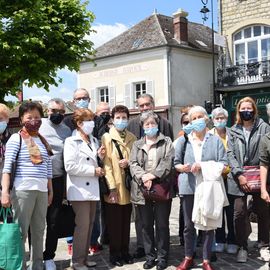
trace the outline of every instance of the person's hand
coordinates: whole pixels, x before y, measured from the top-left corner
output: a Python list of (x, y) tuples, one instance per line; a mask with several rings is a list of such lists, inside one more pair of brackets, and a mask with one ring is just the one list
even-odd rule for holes
[(261, 197), (265, 202), (270, 203), (270, 197), (268, 192), (266, 191), (268, 190), (263, 190), (265, 191), (261, 191)]
[(2, 192), (1, 197), (1, 201), (2, 207), (7, 208), (9, 208), (11, 206), (10, 195), (10, 194), (6, 192)]
[(123, 169), (128, 167), (128, 160), (127, 159), (123, 159), (119, 161), (119, 165), (122, 169), (123, 167)]
[(181, 164), (177, 165), (177, 170), (181, 173), (189, 173), (191, 171), (191, 167), (189, 163), (185, 164)]
[(241, 187), (244, 192), (250, 192), (250, 190), (246, 177), (242, 175), (241, 175), (238, 177), (239, 183)]
[(99, 167), (98, 167), (96, 168), (95, 169), (95, 176), (102, 177), (100, 176), (104, 176), (104, 172), (103, 168)]
[(108, 198), (109, 198), (109, 201), (114, 204), (118, 203), (119, 201), (119, 200), (118, 196), (117, 191), (111, 191)]
[(52, 190), (48, 190), (48, 205), (49, 207), (52, 203), (53, 197), (53, 191)]
[(200, 163), (194, 163), (191, 167), (190, 171), (195, 174), (199, 172), (201, 170), (201, 166)]
[(151, 189), (152, 184), (152, 180), (147, 180), (149, 181), (146, 181), (143, 183), (146, 189), (149, 190)]
[(102, 146), (98, 149), (97, 153), (99, 158), (102, 160), (104, 159), (106, 152), (105, 146), (104, 145), (100, 145)]
[(142, 176), (142, 181), (145, 182), (154, 180), (156, 177), (156, 176), (150, 173), (147, 173)]

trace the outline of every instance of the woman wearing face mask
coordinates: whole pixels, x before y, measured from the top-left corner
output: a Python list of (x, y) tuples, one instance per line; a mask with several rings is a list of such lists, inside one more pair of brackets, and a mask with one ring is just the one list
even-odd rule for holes
[[(126, 129), (128, 124), (129, 115), (129, 111), (127, 107), (121, 105), (117, 105), (112, 110), (113, 127), (108, 131), (110, 132), (104, 134), (102, 138), (102, 143), (105, 147), (106, 151), (106, 156), (104, 160), (104, 166), (105, 174), (110, 192), (109, 196), (104, 196), (105, 204), (105, 220), (109, 236), (110, 262), (116, 266), (121, 266), (125, 263), (129, 264), (134, 263), (129, 253), (129, 243), (131, 210), (132, 210), (130, 199), (130, 193), (125, 184), (125, 169), (129, 166), (128, 162), (132, 145), (136, 139), (134, 135)], [(123, 159), (120, 158), (119, 153), (115, 145), (118, 144), (123, 157)]]
[[(270, 131), (270, 126), (258, 117), (257, 108), (254, 100), (249, 97), (245, 97), (238, 102), (236, 109), (236, 123), (231, 129), (229, 133), (227, 154), (231, 171), (228, 176), (228, 193), (234, 197), (234, 223), (236, 242), (240, 248), (237, 255), (237, 262), (246, 262), (247, 260), (248, 237), (251, 232), (251, 229), (247, 213), (247, 194), (250, 190), (246, 178), (243, 174), (243, 166), (259, 166), (259, 144), (262, 137)], [(261, 256), (263, 260), (265, 255), (269, 256), (269, 221), (270, 223), (268, 205), (260, 197), (260, 192), (257, 193), (253, 193), (253, 202), (256, 210), (258, 221), (258, 238)]]
[[(171, 178), (172, 162), (174, 154), (173, 146), (170, 138), (165, 136), (159, 132), (158, 125), (159, 120), (158, 115), (150, 111), (142, 114), (140, 119), (145, 135), (140, 139), (134, 143), (130, 158), (130, 167), (133, 178), (131, 192), (132, 202), (137, 205), (139, 214), (142, 221), (143, 230), (142, 232), (144, 245), (144, 249), (146, 254), (146, 261), (143, 265), (143, 269), (149, 269), (155, 266), (157, 270), (162, 270), (167, 268), (167, 262), (169, 254), (169, 218), (171, 207), (171, 197), (165, 201), (158, 201), (146, 200), (144, 197), (140, 187), (142, 185), (151, 192), (152, 183), (171, 182)], [(154, 231), (154, 225), (156, 231)]]
[[(208, 120), (208, 115), (204, 108), (200, 106), (196, 106), (190, 109), (189, 114), (189, 127), (193, 130), (188, 136), (188, 141), (184, 150), (185, 138), (180, 138), (175, 148), (175, 158), (174, 162), (176, 170), (180, 173), (178, 178), (179, 184), (179, 193), (183, 207), (185, 227), (184, 230), (185, 252), (185, 257), (181, 264), (177, 268), (177, 270), (186, 270), (192, 268), (194, 264), (193, 255), (196, 236), (195, 236), (196, 232), (193, 221), (193, 208), (195, 208), (195, 195), (199, 186), (204, 180), (202, 176), (202, 163), (212, 162), (221, 168), (220, 175), (227, 164), (225, 149), (220, 139), (207, 131), (206, 123)], [(197, 229), (203, 230), (203, 270), (212, 270), (213, 266), (210, 265), (211, 251), (214, 234), (214, 230), (219, 226), (221, 227), (222, 220), (220, 218), (217, 223), (211, 225), (206, 222), (204, 226), (197, 226)], [(211, 209), (216, 202), (211, 201), (207, 207)], [(219, 214), (221, 218), (222, 208), (221, 206)], [(225, 195), (225, 188), (221, 195)]]
[[(223, 215), (223, 219), (222, 228), (218, 228), (216, 231), (215, 240), (216, 240), (215, 247), (215, 252), (223, 252), (225, 249), (225, 243), (227, 243), (226, 249), (228, 254), (233, 254), (237, 253), (238, 248), (236, 244), (234, 230), (233, 216), (234, 206), (234, 198), (227, 193), (228, 201), (229, 199), (230, 204), (224, 208)], [(228, 134), (230, 130), (227, 126), (228, 112), (224, 108), (218, 107), (211, 112), (212, 116), (214, 127), (210, 132), (218, 136), (222, 141), (226, 150), (227, 148), (228, 138)], [(226, 171), (223, 175), (224, 183), (227, 191), (228, 190), (227, 177), (230, 170), (228, 166)], [(226, 225), (227, 227), (225, 231), (225, 213), (226, 215)], [(227, 231), (227, 236), (226, 234)]]
[[(175, 147), (180, 137), (184, 136), (184, 137), (187, 142), (187, 135), (192, 131), (189, 127), (189, 122), (188, 113), (191, 108), (195, 106), (193, 105), (187, 105), (180, 110), (181, 115), (180, 119), (180, 123), (182, 128), (179, 132), (178, 135), (178, 137), (175, 141), (174, 139), (173, 146)], [(183, 209), (182, 204), (180, 199), (179, 218), (179, 241), (181, 246), (184, 246), (184, 234), (183, 236), (184, 228), (184, 220)]]
[(76, 126), (72, 136), (66, 139), (64, 147), (64, 163), (67, 174), (67, 199), (71, 202), (75, 215), (75, 223), (76, 225), (73, 237), (73, 248), (72, 261), (73, 269), (80, 270), (85, 270), (96, 265), (95, 262), (87, 260), (90, 240), (96, 209), (96, 201), (100, 201), (99, 190), (99, 186), (98, 177), (103, 176), (104, 172), (102, 168), (98, 166), (98, 157), (103, 160), (105, 153), (104, 147), (99, 148), (98, 141), (92, 135), (94, 124), (93, 120), (94, 116), (93, 112), (87, 109), (76, 109), (73, 115), (73, 120)]
[[(32, 257), (31, 269), (39, 270), (43, 270), (43, 238), (47, 208), (51, 204), (53, 196), (52, 184), (51, 180), (52, 176), (52, 167), (51, 158), (52, 152), (50, 147), (46, 141), (39, 133), (39, 128), (41, 124), (41, 119), (43, 112), (41, 105), (34, 102), (24, 102), (19, 109), (19, 117), (23, 127), (19, 132), (12, 135), (6, 145), (6, 153), (5, 162), (3, 170), (2, 183), (2, 207), (8, 207), (12, 204), (14, 214), (14, 218), (20, 225), (24, 243), (26, 239), (30, 225), (32, 239), (31, 240), (32, 247), (31, 249)], [(18, 152), (17, 165), (15, 174), (14, 185), (10, 195), (9, 191), (10, 187), (10, 176), (12, 167), (12, 163), (16, 158)], [(24, 256), (24, 262), (23, 269), (26, 269), (26, 261)]]

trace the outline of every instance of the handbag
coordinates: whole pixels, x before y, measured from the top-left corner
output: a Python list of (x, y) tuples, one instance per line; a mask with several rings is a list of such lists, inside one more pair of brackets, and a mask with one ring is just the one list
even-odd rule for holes
[[(131, 189), (131, 184), (132, 178), (129, 168), (126, 168), (124, 169), (125, 173), (125, 186), (128, 191), (132, 190)], [(116, 140), (112, 139), (112, 140), (114, 143), (119, 154), (119, 156), (121, 160), (124, 159), (123, 155), (120, 149), (118, 142)]]
[(70, 202), (66, 200), (63, 200), (62, 204), (57, 220), (57, 224), (56, 226), (57, 230), (57, 234), (58, 238), (63, 238), (71, 236), (73, 236), (74, 231), (75, 227), (75, 214), (73, 210), (72, 206)]
[[(99, 182), (99, 187), (101, 196), (102, 195), (109, 195), (110, 191), (108, 186), (107, 181), (105, 176), (103, 176), (98, 178)], [(97, 162), (99, 167), (103, 168), (104, 165), (102, 160), (97, 156)]]
[(158, 201), (166, 201), (170, 199), (170, 188), (169, 183), (166, 182), (162, 183), (158, 183), (152, 182), (152, 185), (149, 191), (143, 184), (141, 186), (140, 184), (140, 189), (144, 196), (145, 200)]
[(250, 189), (250, 193), (253, 193), (260, 192), (261, 188), (260, 168), (259, 166), (243, 166), (243, 176), (245, 176), (248, 183), (248, 185)]
[(99, 182), (100, 194), (103, 195), (109, 195), (110, 191), (108, 186), (107, 181), (105, 176), (101, 176), (103, 177), (99, 177)]
[(23, 265), (23, 247), (22, 236), (20, 231), (20, 227), (18, 223), (8, 223), (7, 219), (9, 215), (12, 216), (12, 212), (10, 208), (1, 208), (0, 212), (0, 216), (3, 217), (3, 222), (0, 226), (0, 269), (11, 270), (21, 270)]

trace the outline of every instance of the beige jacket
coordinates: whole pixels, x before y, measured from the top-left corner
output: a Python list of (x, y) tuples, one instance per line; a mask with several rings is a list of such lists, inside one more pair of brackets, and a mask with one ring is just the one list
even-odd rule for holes
[[(120, 169), (119, 162), (120, 158), (117, 150), (112, 140), (113, 139), (117, 141), (120, 147), (122, 154), (125, 159), (129, 160), (130, 152), (133, 144), (136, 138), (131, 132), (127, 131), (124, 143), (117, 130), (113, 126), (108, 133), (105, 133), (102, 137), (102, 145), (104, 145), (106, 150), (106, 154), (104, 160), (104, 165), (105, 175), (109, 189), (116, 189), (118, 193), (119, 199), (119, 205), (125, 205), (130, 203), (130, 192), (126, 189), (125, 184), (125, 174), (124, 169)], [(108, 196), (104, 196), (105, 201), (109, 203)]]

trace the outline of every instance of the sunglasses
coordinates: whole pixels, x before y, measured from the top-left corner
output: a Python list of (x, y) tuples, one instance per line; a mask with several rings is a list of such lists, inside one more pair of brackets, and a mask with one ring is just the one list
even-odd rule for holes
[(182, 122), (182, 125), (188, 125), (189, 123), (189, 121), (186, 121)]

